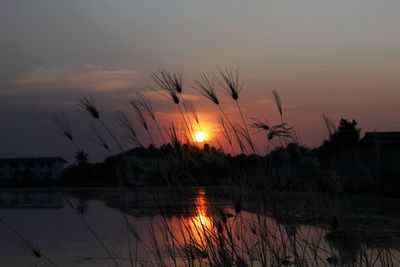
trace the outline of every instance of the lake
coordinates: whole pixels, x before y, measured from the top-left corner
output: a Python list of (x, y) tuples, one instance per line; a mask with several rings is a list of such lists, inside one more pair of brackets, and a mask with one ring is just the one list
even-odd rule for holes
[(377, 199), (369, 197), (355, 196), (348, 197), (307, 193), (297, 193), (259, 192), (221, 187), (155, 188), (129, 188), (123, 193), (116, 189), (9, 189), (0, 191), (0, 266), (139, 266), (139, 262), (147, 266), (206, 266), (211, 262), (224, 261), (236, 266), (288, 265), (317, 266), (332, 265), (399, 266), (400, 215), (398, 199)]

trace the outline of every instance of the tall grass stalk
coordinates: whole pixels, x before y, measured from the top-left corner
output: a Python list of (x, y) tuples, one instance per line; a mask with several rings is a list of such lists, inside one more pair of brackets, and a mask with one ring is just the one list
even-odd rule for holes
[(217, 82), (224, 90), (235, 102), (242, 120), (243, 126), (246, 132), (246, 139), (250, 141), (249, 143), (253, 153), (256, 153), (254, 145), (246, 123), (240, 106), (239, 99), (240, 93), (243, 87), (243, 83), (240, 79), (239, 70), (239, 66), (236, 70), (234, 75), (232, 69), (227, 67), (224, 69), (220, 67), (217, 67), (222, 80), (215, 75), (213, 76)]
[(151, 103), (144, 94), (143, 94), (139, 92), (135, 95), (137, 95), (136, 99), (133, 100), (136, 101), (139, 106), (141, 106), (143, 111), (152, 119), (158, 130), (162, 139), (164, 144), (166, 143), (166, 139), (165, 139), (157, 120), (154, 110)]
[(153, 145), (155, 144), (153, 139), (150, 133), (149, 127), (148, 126), (147, 121), (142, 111), (143, 107), (141, 106), (139, 106), (138, 102), (134, 99), (133, 98), (130, 102), (131, 106), (135, 112), (137, 116), (137, 118), (140, 123), (145, 130), (149, 138), (151, 144)]

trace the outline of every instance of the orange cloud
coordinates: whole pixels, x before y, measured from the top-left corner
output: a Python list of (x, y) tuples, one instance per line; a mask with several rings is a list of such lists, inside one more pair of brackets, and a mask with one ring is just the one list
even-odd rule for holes
[(59, 68), (39, 68), (27, 73), (20, 75), (17, 79), (7, 82), (7, 89), (0, 94), (8, 96), (41, 93), (49, 93), (62, 91), (71, 92), (107, 93), (128, 89), (139, 85), (143, 79), (143, 75), (138, 70), (124, 69), (107, 69), (95, 66), (90, 65), (78, 68), (63, 67)]

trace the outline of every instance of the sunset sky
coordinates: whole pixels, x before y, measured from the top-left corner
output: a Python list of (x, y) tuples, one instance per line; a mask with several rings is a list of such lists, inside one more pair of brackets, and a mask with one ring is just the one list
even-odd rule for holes
[[(185, 96), (195, 104), (206, 131), (218, 135), (217, 121), (218, 109), (191, 88), (194, 79), (199, 79), (199, 71), (209, 74), (217, 71), (216, 66), (240, 66), (240, 72), (244, 85), (240, 100), (249, 123), (253, 118), (266, 119), (271, 125), (280, 121), (271, 92), (276, 89), (282, 97), (285, 119), (295, 128), (301, 143), (310, 146), (318, 146), (328, 134), (320, 115), (326, 113), (337, 121), (342, 117), (356, 119), (363, 130), (400, 131), (399, 101), (400, 97), (400, 0), (359, 0), (245, 1), (223, 0), (219, 1), (89, 0), (23, 0), (1, 0), (0, 8), (0, 157), (61, 156), (70, 161), (75, 150), (68, 142), (48, 130), (52, 113), (65, 112), (70, 117), (73, 129), (80, 143), (94, 161), (103, 159), (108, 154), (84, 136), (97, 123), (76, 109), (79, 97), (91, 94), (105, 119), (118, 135), (120, 128), (115, 124), (114, 113), (120, 109), (126, 109), (130, 97), (140, 90), (151, 99), (163, 127), (178, 117), (178, 110), (172, 102), (153, 93), (148, 87), (158, 88), (149, 75), (161, 67), (173, 72), (183, 70)], [(232, 99), (220, 93), (222, 105), (233, 119), (240, 121)], [(262, 133), (256, 136), (262, 146)], [(137, 124), (141, 136), (146, 136)]]

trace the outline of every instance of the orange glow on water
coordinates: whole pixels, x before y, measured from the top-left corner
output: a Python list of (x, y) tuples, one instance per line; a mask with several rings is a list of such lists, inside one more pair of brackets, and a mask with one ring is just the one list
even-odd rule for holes
[(193, 219), (194, 227), (196, 227), (199, 229), (211, 229), (212, 225), (210, 218), (208, 214), (208, 205), (206, 197), (206, 193), (204, 189), (205, 188), (199, 188), (197, 192), (197, 196), (195, 200), (196, 210), (195, 208), (195, 213), (192, 219)]

